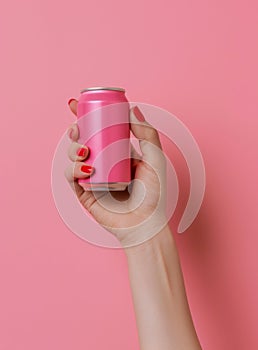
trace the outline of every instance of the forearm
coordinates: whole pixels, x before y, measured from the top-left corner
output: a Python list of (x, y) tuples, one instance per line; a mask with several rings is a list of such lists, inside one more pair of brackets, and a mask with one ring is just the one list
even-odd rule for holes
[(188, 304), (178, 255), (174, 240), (168, 227), (166, 227), (157, 236), (142, 244), (125, 250), (127, 256), (130, 282), (131, 286), (141, 350), (200, 350), (201, 348), (193, 324)]

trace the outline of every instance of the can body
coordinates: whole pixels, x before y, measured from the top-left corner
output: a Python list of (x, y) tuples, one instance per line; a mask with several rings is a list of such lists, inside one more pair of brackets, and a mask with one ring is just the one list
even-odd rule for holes
[(88, 157), (86, 163), (94, 167), (94, 172), (89, 178), (78, 180), (79, 184), (86, 190), (112, 191), (117, 190), (124, 190), (130, 182), (130, 139), (129, 116), (129, 104), (125, 96), (125, 90), (118, 88), (89, 88), (81, 91), (81, 95), (77, 107), (77, 122), (79, 130), (79, 138), (78, 142), (89, 147), (90, 152)]

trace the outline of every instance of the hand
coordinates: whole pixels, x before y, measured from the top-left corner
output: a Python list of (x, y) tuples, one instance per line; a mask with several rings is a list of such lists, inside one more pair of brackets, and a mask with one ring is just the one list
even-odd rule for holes
[[(142, 156), (139, 155), (132, 146), (132, 151), (131, 160), (133, 180), (125, 191), (111, 192), (105, 191), (86, 191), (78, 184), (77, 180), (81, 178), (87, 178), (95, 171), (91, 165), (85, 163), (90, 150), (84, 145), (78, 144), (79, 134), (79, 129), (75, 123), (68, 129), (68, 134), (72, 141), (68, 151), (68, 157), (74, 162), (65, 170), (65, 175), (75, 192), (80, 202), (97, 222), (110, 232), (114, 234), (121, 243), (123, 247), (127, 247), (141, 243), (161, 231), (167, 222), (165, 212), (166, 176), (166, 160), (163, 153), (158, 133), (145, 119), (138, 107), (135, 107), (130, 110), (130, 127), (133, 134), (139, 141)], [(76, 115), (78, 101), (73, 99), (69, 104), (71, 111)]]

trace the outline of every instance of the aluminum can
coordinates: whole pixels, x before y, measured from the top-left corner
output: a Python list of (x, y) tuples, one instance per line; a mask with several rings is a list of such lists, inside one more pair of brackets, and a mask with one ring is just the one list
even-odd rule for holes
[(88, 147), (90, 151), (89, 156), (85, 162), (94, 167), (94, 172), (89, 178), (83, 179), (79, 179), (78, 182), (85, 190), (104, 191), (120, 191), (125, 190), (131, 180), (130, 153), (130, 138), (129, 115), (129, 103), (125, 95), (125, 89), (114, 87), (92, 87), (81, 90), (81, 94), (78, 102), (77, 111), (77, 123), (79, 130), (79, 138), (78, 142)]

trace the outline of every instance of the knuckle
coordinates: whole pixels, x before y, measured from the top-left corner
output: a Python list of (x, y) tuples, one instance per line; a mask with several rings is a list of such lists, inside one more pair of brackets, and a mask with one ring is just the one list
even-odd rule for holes
[(155, 128), (151, 127), (150, 129), (149, 127), (148, 134), (148, 135), (150, 139), (154, 139), (159, 138), (159, 136), (157, 130)]
[(78, 144), (76, 142), (72, 142), (68, 149), (68, 155), (70, 159), (74, 161), (75, 160), (78, 158), (77, 151), (79, 148)]

